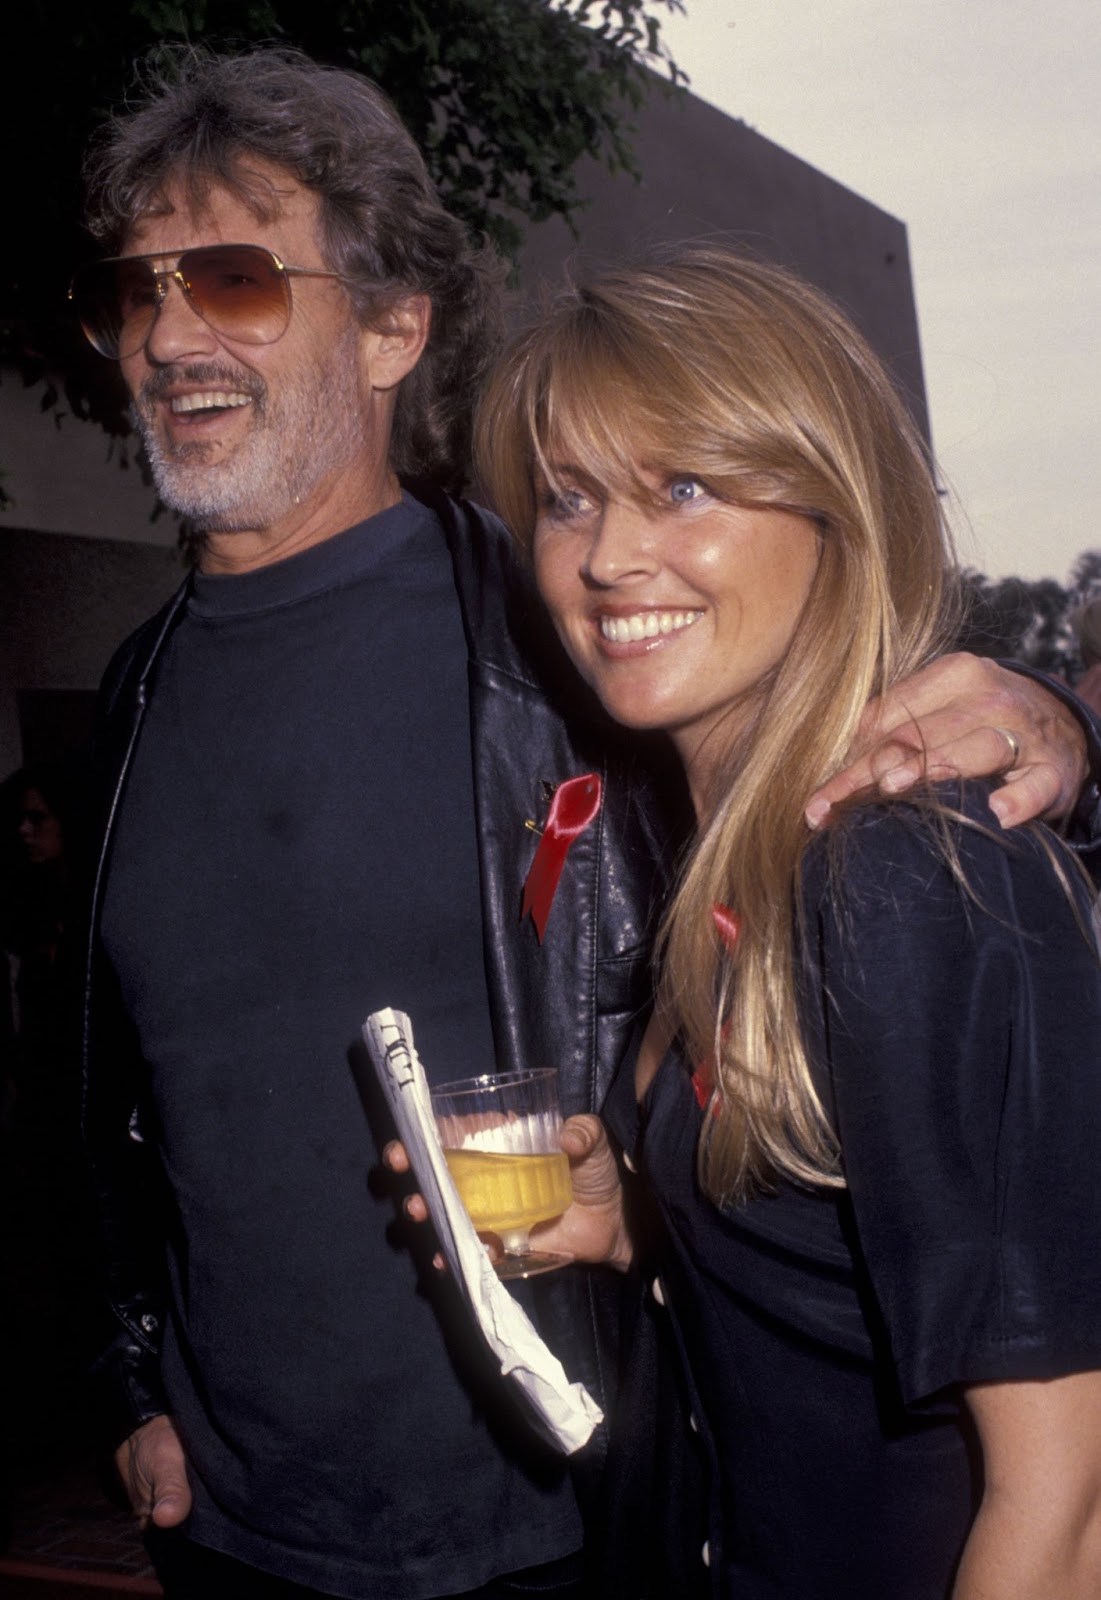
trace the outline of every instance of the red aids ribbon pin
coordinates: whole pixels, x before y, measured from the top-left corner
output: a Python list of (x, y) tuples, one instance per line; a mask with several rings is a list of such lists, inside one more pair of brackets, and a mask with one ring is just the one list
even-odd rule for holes
[(719, 901), (712, 904), (712, 920), (720, 939), (729, 952), (733, 952), (741, 930), (741, 917)]
[(602, 798), (602, 781), (597, 773), (589, 773), (563, 782), (555, 790), (539, 846), (524, 885), (521, 919), (531, 914), (540, 944), (542, 943), (549, 914), (570, 846), (589, 826), (599, 814)]
[[(711, 911), (713, 925), (727, 951), (732, 953), (736, 945), (741, 931), (742, 921), (739, 915), (721, 902), (714, 902)], [(692, 1082), (697, 1101), (703, 1111), (711, 1103), (713, 1115), (719, 1115), (719, 1102), (714, 1098), (715, 1084), (714, 1061), (706, 1060), (697, 1065), (692, 1075)], [(721, 1034), (725, 1040), (729, 1030), (729, 1024), (725, 1024)]]
[(701, 1110), (705, 1110), (712, 1100), (714, 1089), (714, 1067), (712, 1061), (708, 1060), (700, 1063), (693, 1073), (691, 1079), (697, 1102)]

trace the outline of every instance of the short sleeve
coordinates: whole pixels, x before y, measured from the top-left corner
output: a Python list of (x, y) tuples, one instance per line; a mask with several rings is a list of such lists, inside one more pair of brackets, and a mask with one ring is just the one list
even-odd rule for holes
[(906, 805), (870, 807), (846, 823), (832, 881), (820, 851), (809, 875), (808, 946), (819, 992), (828, 1080), (855, 1230), (858, 1270), (866, 1274), (904, 1402), (912, 1405), (955, 1383), (1045, 1377), (1101, 1366), (1101, 973), (1085, 886), (1063, 887), (1048, 852), (1061, 847), (1038, 828), (1003, 835), (977, 785), (964, 804), (975, 825), (947, 824), (968, 889), (963, 891), (937, 844), (927, 813)]

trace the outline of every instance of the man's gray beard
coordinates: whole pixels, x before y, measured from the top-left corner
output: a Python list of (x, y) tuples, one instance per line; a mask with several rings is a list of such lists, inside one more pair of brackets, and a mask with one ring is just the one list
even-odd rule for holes
[[(256, 373), (235, 370), (228, 364), (202, 362), (161, 369), (147, 382), (131, 409), (134, 422), (140, 431), (160, 498), (204, 532), (260, 531), (272, 526), (296, 506), (307, 501), (318, 482), (357, 459), (365, 445), (358, 384), (357, 331), (353, 326), (335, 345), (325, 366), (310, 363), (292, 378), (282, 378), (274, 390)], [(212, 389), (248, 392), (252, 397), (248, 435), (222, 461), (209, 462), (212, 446), (200, 440), (165, 449), (156, 435), (153, 419), (157, 396), (181, 379)]]

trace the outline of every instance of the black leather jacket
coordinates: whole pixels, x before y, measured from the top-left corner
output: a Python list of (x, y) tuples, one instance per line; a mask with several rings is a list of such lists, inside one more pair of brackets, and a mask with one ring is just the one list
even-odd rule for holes
[[(643, 758), (617, 754), (612, 733), (573, 679), (505, 528), (488, 513), (418, 488), (446, 528), (469, 649), (469, 683), (487, 970), (500, 1069), (537, 1061), (558, 1063), (565, 1112), (598, 1109), (633, 1025), (649, 998), (648, 952), (661, 893), (660, 862), (668, 856), (657, 789)], [(99, 1369), (108, 1425), (117, 1442), (166, 1406), (159, 1378), (159, 1349), (167, 1302), (164, 1268), (166, 1195), (154, 1139), (141, 1137), (147, 1074), (97, 934), (116, 819), (163, 646), (181, 616), (189, 590), (186, 582), (165, 608), (123, 645), (104, 680), (97, 759), (101, 807), (83, 1002), (83, 1122), (104, 1253), (111, 1320)], [(572, 1269), (542, 1281), (544, 1332), (570, 1371), (607, 1407), (616, 1325), (614, 1274)], [(541, 823), (556, 785), (589, 770), (601, 772), (605, 793), (600, 815), (570, 850), (542, 946), (530, 920), (520, 922), (521, 890), (539, 839), (525, 821)]]

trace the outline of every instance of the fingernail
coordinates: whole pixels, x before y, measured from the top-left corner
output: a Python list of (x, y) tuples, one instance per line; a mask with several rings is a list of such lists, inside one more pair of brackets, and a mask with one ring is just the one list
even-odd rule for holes
[(989, 800), (989, 806), (991, 810), (997, 818), (1002, 829), (1012, 825), (1007, 820), (1006, 810), (1004, 802), (1000, 802), (999, 796), (996, 792)]
[(885, 774), (879, 781), (879, 788), (888, 793), (897, 793), (911, 786), (916, 779), (907, 767), (899, 767)]
[(804, 812), (805, 820), (810, 828), (815, 829), (819, 827), (829, 813), (831, 805), (828, 800), (821, 798), (815, 798), (809, 802)]

